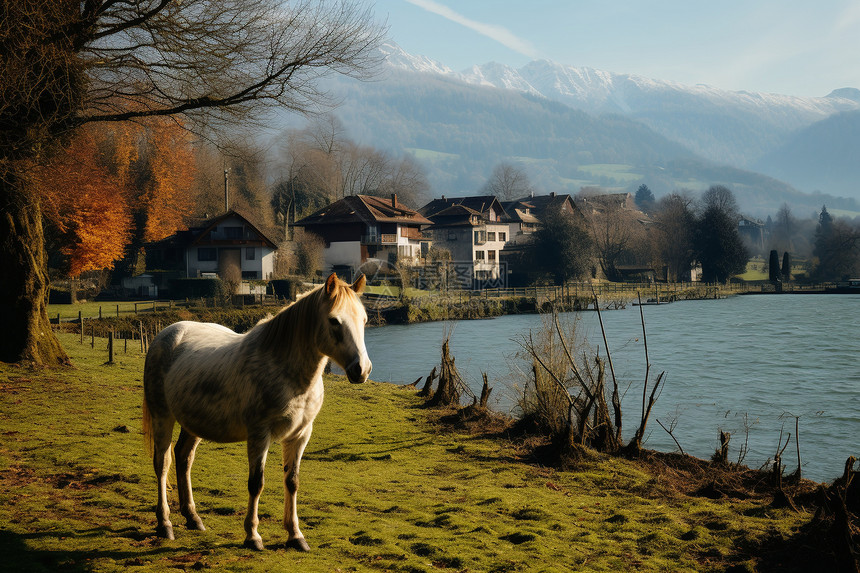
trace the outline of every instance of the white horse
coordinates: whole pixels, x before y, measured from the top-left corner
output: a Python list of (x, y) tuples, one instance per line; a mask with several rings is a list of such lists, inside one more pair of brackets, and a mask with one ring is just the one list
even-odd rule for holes
[(223, 442), (247, 441), (249, 502), (245, 522), (245, 546), (262, 551), (264, 545), (258, 531), (258, 503), (263, 488), (266, 457), (272, 441), (282, 442), (285, 492), (284, 526), (288, 534), (287, 546), (304, 551), (310, 550), (299, 528), (296, 504), (300, 460), (312, 431), (313, 422), (323, 403), (322, 373), (329, 357), (342, 367), (351, 383), (364, 383), (373, 368), (365, 348), (364, 331), (367, 315), (359, 297), (366, 282), (363, 274), (351, 286), (331, 274), (325, 284), (297, 300), (274, 317), (260, 323), (243, 335), (219, 325), (186, 321), (169, 325), (153, 339), (146, 358), (144, 372), (143, 426), (158, 481), (157, 535), (174, 539), (167, 498), (167, 478), (171, 459), (170, 448), (175, 422), (181, 429), (175, 447), (180, 510), (191, 530), (205, 530), (195, 507), (189, 478), (196, 448), (202, 439)]

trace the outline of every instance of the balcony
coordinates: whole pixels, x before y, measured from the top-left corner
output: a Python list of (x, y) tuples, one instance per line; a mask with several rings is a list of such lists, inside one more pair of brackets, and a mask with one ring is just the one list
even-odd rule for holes
[(361, 244), (366, 245), (397, 245), (397, 234), (382, 234), (380, 235), (361, 235)]

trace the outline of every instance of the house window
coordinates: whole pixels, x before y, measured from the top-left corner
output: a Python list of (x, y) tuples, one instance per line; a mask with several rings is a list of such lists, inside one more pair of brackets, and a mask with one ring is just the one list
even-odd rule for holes
[(505, 242), (506, 240), (506, 233), (504, 232), (499, 232), (498, 235), (498, 240), (502, 242)]
[(252, 247), (248, 247), (250, 248), (246, 248), (246, 252), (245, 257), (246, 260), (255, 260), (256, 256), (256, 249)]
[(455, 231), (451, 230), (449, 230), (448, 233), (448, 241), (452, 241), (457, 240), (457, 234)]
[(492, 250), (488, 250), (487, 253), (488, 257), (488, 261), (493, 262), (495, 262), (496, 258), (496, 251)]
[(484, 244), (487, 240), (487, 231), (479, 231), (475, 230), (474, 233), (474, 244)]
[(483, 250), (479, 250), (475, 252), (475, 259), (479, 261), (483, 261), (485, 258), (485, 253)]
[(217, 251), (215, 248), (207, 247), (199, 247), (198, 250), (198, 261), (217, 261)]
[(257, 271), (242, 271), (241, 275), (243, 280), (254, 280), (258, 278), (258, 274)]
[(487, 232), (487, 240), (490, 241), (495, 241), (496, 239), (496, 233), (494, 232)]
[(239, 226), (234, 226), (230, 227), (224, 227), (225, 236), (227, 239), (236, 240), (241, 239), (243, 235), (243, 228)]

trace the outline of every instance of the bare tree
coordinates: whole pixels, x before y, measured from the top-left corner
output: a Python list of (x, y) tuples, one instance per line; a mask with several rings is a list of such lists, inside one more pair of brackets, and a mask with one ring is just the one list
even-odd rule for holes
[(380, 188), (389, 170), (389, 159), (385, 153), (366, 146), (361, 146), (349, 141), (339, 159), (341, 171), (341, 188), (339, 196), (343, 197), (362, 194), (370, 194)]
[(667, 279), (671, 281), (689, 280), (695, 252), (693, 241), (695, 229), (695, 215), (692, 210), (692, 199), (680, 193), (673, 193), (661, 198), (651, 216), (655, 224), (653, 236), (655, 241), (655, 248), (660, 258), (667, 268)]
[(153, 116), (180, 116), (200, 132), (240, 120), (259, 119), (267, 109), (281, 108), (302, 112), (315, 111), (328, 101), (317, 80), (331, 72), (363, 77), (379, 63), (374, 49), (384, 37), (385, 29), (374, 22), (370, 10), (351, 0), (330, 3), (319, 0), (300, 0), (292, 4), (273, 0), (83, 0), (79, 2), (36, 1), (3, 3), (0, 13), (0, 137), (0, 207), (5, 215), (0, 222), (0, 264), (6, 274), (0, 286), (0, 321), (5, 327), (0, 338), (0, 360), (11, 362), (25, 360), (46, 364), (68, 363), (68, 359), (49, 326), (46, 310), (48, 279), (40, 207), (32, 181), (32, 173), (64, 137), (86, 122), (140, 120)]
[(495, 166), (490, 177), (484, 186), (483, 191), (485, 194), (498, 196), (501, 200), (513, 200), (527, 196), (532, 192), (532, 187), (527, 176), (522, 170), (507, 162), (503, 162)]
[(714, 185), (702, 194), (703, 211), (711, 208), (724, 213), (731, 218), (736, 219), (739, 215), (739, 207), (733, 192), (728, 188), (722, 185)]
[(772, 248), (782, 251), (794, 251), (794, 241), (797, 230), (797, 223), (796, 219), (793, 215), (790, 207), (787, 203), (783, 203), (777, 213), (772, 232)]
[(602, 271), (608, 280), (617, 281), (621, 279), (619, 265), (632, 262), (639, 258), (638, 248), (646, 243), (645, 236), (645, 229), (639, 221), (635, 212), (623, 208), (620, 204), (613, 202), (607, 202), (602, 210), (592, 212), (587, 215), (595, 251)]

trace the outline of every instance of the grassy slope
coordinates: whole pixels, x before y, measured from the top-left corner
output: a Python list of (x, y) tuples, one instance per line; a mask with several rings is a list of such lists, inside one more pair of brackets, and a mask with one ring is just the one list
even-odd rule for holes
[(75, 335), (61, 335), (75, 362), (76, 369), (36, 372), (0, 364), (0, 552), (9, 571), (168, 571), (210, 568), (214, 571), (334, 570), (429, 571), (444, 569), (478, 571), (654, 570), (707, 570), (747, 559), (743, 552), (761, 538), (789, 538), (810, 515), (772, 509), (760, 501), (719, 501), (673, 494), (634, 463), (608, 457), (586, 463), (578, 472), (561, 472), (521, 462), (512, 444), (460, 434), (435, 432), (412, 392), (382, 384), (350, 385), (336, 376), (327, 380), (327, 399), (304, 458), (298, 512), (313, 553), (302, 554), (278, 548), (286, 540), (280, 522), (283, 507), (279, 447), (272, 448), (261, 506), (261, 533), (270, 549), (260, 554), (242, 548), (246, 466), (243, 444), (201, 444), (194, 470), (197, 505), (208, 531), (188, 532), (174, 512), (177, 540), (168, 542), (153, 538), (155, 485), (140, 433), (142, 356), (120, 353), (117, 365), (105, 366), (104, 340), (97, 340), (96, 349), (77, 344)]

